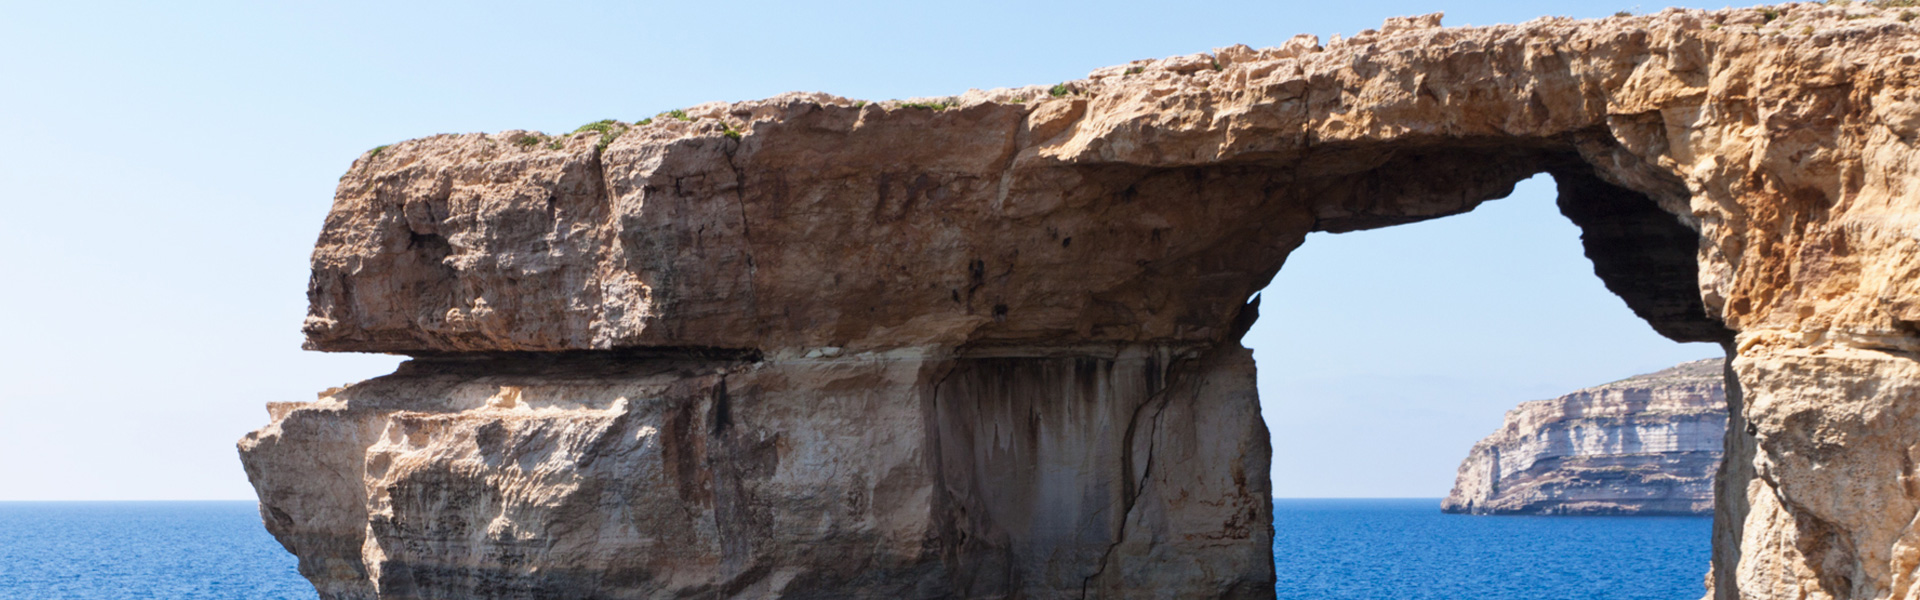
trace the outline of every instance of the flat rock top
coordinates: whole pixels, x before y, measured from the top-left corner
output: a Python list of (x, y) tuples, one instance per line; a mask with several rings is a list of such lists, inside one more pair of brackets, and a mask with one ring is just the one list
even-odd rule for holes
[(1651, 423), (1670, 418), (1688, 418), (1725, 413), (1724, 358), (1712, 358), (1683, 363), (1660, 371), (1635, 376), (1579, 390), (1551, 399), (1523, 402), (1505, 414), (1501, 428), (1476, 444), (1476, 451), (1484, 447), (1518, 444), (1544, 435), (1548, 429), (1567, 427), (1569, 422), (1598, 421), (1613, 423), (1637, 421)]
[(1677, 385), (1692, 384), (1724, 385), (1725, 371), (1725, 358), (1717, 357), (1682, 363), (1656, 372), (1638, 375), (1581, 390), (1587, 392), (1617, 389), (1646, 389)]
[[(1544, 18), (1518, 25), (1442, 29), (1438, 15), (1397, 19), (1349, 39), (1299, 36), (1275, 49), (1231, 48), (1099, 69), (1085, 80), (909, 101), (859, 102), (824, 94), (793, 93), (759, 101), (702, 105), (637, 122), (601, 122), (564, 136), (522, 131), (426, 137), (369, 151), (343, 177), (314, 254), (306, 335), (309, 349), (406, 353), (596, 350), (643, 347), (752, 349), (774, 353), (962, 346), (1049, 347), (1117, 343), (1212, 344), (1230, 335), (1245, 298), (1265, 285), (1306, 233), (1384, 226), (1464, 212), (1538, 171), (1592, 177), (1645, 196), (1711, 238), (1743, 235), (1689, 191), (1748, 167), (1740, 161), (1713, 162), (1707, 142), (1771, 133), (1700, 112), (1702, 106), (1749, 106), (1765, 115), (1802, 105), (1806, 91), (1889, 67), (1918, 47), (1906, 9), (1796, 4), (1754, 9), (1682, 10), (1599, 20)], [(1772, 298), (1726, 277), (1713, 281), (1708, 310), (1734, 324), (1766, 318), (1776, 307), (1737, 303), (1743, 295)], [(1836, 175), (1805, 169), (1792, 176), (1825, 182)]]

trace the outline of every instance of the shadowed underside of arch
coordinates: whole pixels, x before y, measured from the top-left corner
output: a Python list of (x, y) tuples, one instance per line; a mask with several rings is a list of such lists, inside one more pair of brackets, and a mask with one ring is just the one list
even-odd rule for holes
[(1309, 232), (1374, 228), (1467, 212), (1535, 173), (1552, 173), (1599, 277), (1657, 330), (1675, 340), (1720, 342), (1732, 351), (1730, 440), (1716, 525), (1713, 587), (1720, 598), (1905, 597), (1920, 556), (1909, 540), (1920, 497), (1907, 483), (1920, 430), (1910, 405), (1916, 342), (1909, 164), (1920, 115), (1908, 78), (1920, 39), (1898, 14), (1864, 6), (1792, 5), (1792, 33), (1759, 10), (1670, 11), (1637, 17), (1446, 30), (1436, 16), (1391, 20), (1381, 30), (1323, 44), (1307, 35), (1265, 51), (1240, 48), (1114, 67), (1059, 87), (976, 92), (933, 106), (793, 94), (559, 137), (529, 132), (434, 136), (363, 155), (343, 178), (313, 257), (308, 348), (414, 355), (397, 373), (325, 393), (318, 402), (272, 404), (273, 422), (239, 444), (267, 524), (326, 598), (715, 597), (1272, 597), (1269, 455), (1249, 354), (1237, 340), (1254, 315), (1244, 299), (1267, 284)]

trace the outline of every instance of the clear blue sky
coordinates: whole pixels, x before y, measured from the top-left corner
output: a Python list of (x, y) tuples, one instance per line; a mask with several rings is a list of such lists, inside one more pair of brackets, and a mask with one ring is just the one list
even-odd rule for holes
[[(427, 134), (525, 128), (559, 132), (602, 118), (635, 119), (680, 106), (811, 89), (876, 100), (1075, 79), (1097, 67), (1230, 45), (1274, 46), (1297, 33), (1351, 34), (1392, 16), (1446, 11), (1448, 25), (1518, 22), (1544, 15), (1600, 17), (1635, 5), (1580, 2), (1349, 1), (1345, 2), (976, 2), (692, 3), (483, 2), (121, 3), (0, 1), (0, 309), (0, 500), (252, 498), (232, 443), (266, 421), (266, 402), (310, 399), (320, 389), (387, 373), (397, 358), (300, 352), (307, 256), (340, 173), (366, 148)], [(1578, 251), (1577, 232), (1553, 211), (1548, 183), (1461, 217), (1382, 231), (1311, 238), (1268, 292), (1262, 322), (1249, 337), (1261, 364), (1263, 400), (1275, 437), (1275, 489), (1282, 496), (1437, 496), (1445, 493), (1457, 460), (1512, 404), (1714, 353), (1663, 341), (1602, 289)]]

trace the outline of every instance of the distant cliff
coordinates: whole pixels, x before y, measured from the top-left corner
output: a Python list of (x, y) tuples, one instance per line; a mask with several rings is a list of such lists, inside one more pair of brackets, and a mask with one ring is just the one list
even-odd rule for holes
[(1502, 427), (1475, 445), (1459, 468), (1455, 487), (1441, 505), (1445, 512), (1480, 514), (1645, 515), (1672, 514), (1712, 514), (1714, 474), (1722, 456), (1726, 416), (1723, 358), (1687, 362), (1661, 371), (1581, 390), (1554, 399), (1526, 402), (1507, 413)]

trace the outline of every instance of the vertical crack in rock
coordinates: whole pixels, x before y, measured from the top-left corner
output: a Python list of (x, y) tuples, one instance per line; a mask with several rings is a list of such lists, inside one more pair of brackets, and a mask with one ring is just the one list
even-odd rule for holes
[[(1716, 523), (1745, 523), (1752, 509), (1748, 494), (1749, 487), (1754, 478), (1754, 429), (1746, 417), (1746, 403), (1732, 358), (1737, 354), (1731, 341), (1721, 345), (1727, 356), (1722, 373), (1728, 419), (1723, 442), (1723, 457), (1736, 457), (1730, 460), (1723, 459), (1716, 474), (1714, 485), (1714, 518)], [(1739, 590), (1738, 564), (1744, 542), (1742, 527), (1716, 527), (1713, 532), (1712, 545), (1711, 587), (1717, 590)]]
[[(747, 212), (747, 174), (735, 161), (735, 156), (743, 144), (739, 139), (733, 139), (724, 150), (727, 164), (734, 174), (736, 186), (734, 195), (736, 208), (741, 230), (741, 240), (740, 249), (743, 254), (747, 268), (746, 283), (746, 314), (759, 318), (758, 294), (754, 291), (757, 284), (758, 268), (754, 259), (754, 242)], [(776, 203), (785, 198), (773, 198)]]
[[(1120, 519), (1112, 541), (1101, 554), (1094, 571), (1083, 579), (1079, 597), (1086, 599), (1090, 584), (1104, 574), (1111, 562), (1114, 553), (1126, 540), (1128, 525), (1134, 509), (1138, 504), (1148, 485), (1153, 474), (1154, 449), (1159, 435), (1160, 419), (1169, 399), (1157, 383), (1149, 383), (1150, 394), (1148, 400), (1137, 407), (1129, 420), (1127, 432), (1123, 437), (1122, 481), (1125, 485), (1121, 494), (1125, 500), (1119, 509)], [(1151, 424), (1147, 433), (1145, 457), (1137, 478), (1132, 475), (1135, 458), (1133, 451), (1136, 428), (1140, 415), (1149, 406), (1155, 406), (1153, 416), (1148, 419)], [(1159, 364), (1150, 364), (1150, 370), (1157, 368)]]

